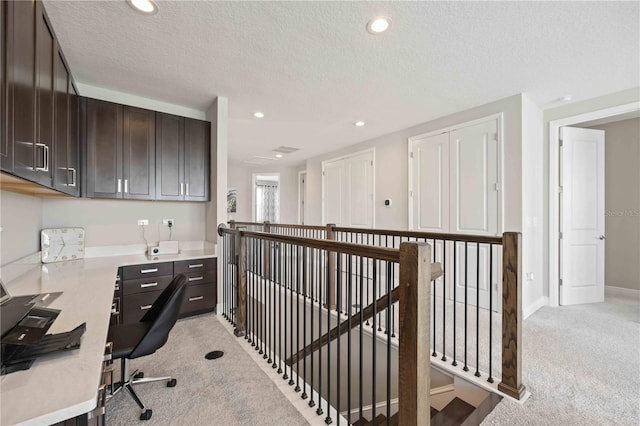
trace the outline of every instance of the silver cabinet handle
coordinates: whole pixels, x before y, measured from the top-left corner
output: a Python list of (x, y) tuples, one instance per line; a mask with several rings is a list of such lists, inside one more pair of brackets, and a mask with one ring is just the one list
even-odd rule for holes
[(195, 301), (202, 300), (205, 298), (202, 296), (199, 296), (195, 297), (191, 297), (187, 300), (190, 302)]
[(198, 281), (203, 280), (203, 276), (198, 276), (200, 277), (194, 277), (188, 278), (189, 283), (190, 282), (194, 281)]
[(122, 181), (121, 179), (117, 179), (117, 193), (121, 193), (122, 191)]
[(71, 183), (66, 186), (76, 187), (77, 185), (77, 170), (74, 168), (68, 168), (67, 170), (71, 172)]
[(128, 193), (128, 179), (125, 179), (124, 182), (124, 193)]
[(37, 171), (41, 171), (48, 172), (49, 170), (49, 149), (48, 145), (40, 143), (36, 143), (35, 146), (38, 148), (43, 148), (43, 166), (41, 167), (35, 167), (33, 168)]
[(154, 268), (150, 269), (143, 269), (139, 271), (143, 274), (149, 273), (158, 272), (158, 268)]
[(143, 310), (147, 310), (151, 308), (153, 306), (151, 305), (143, 305), (145, 306), (141, 306), (140, 309)]
[(188, 268), (196, 268), (203, 267), (203, 266), (202, 262), (201, 264), (192, 264), (188, 265)]
[(180, 183), (180, 195), (184, 195), (184, 183)]
[(186, 196), (189, 196), (189, 183), (187, 183), (185, 184), (186, 190)]
[(150, 283), (145, 283), (140, 285), (141, 289), (142, 288), (154, 287), (158, 285), (158, 282), (154, 282)]

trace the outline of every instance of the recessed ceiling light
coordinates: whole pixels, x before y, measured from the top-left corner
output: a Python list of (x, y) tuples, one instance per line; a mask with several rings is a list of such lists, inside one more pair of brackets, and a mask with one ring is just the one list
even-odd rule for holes
[(264, 118), (264, 113), (257, 111), (259, 112), (256, 112), (252, 115), (256, 118)]
[(355, 126), (360, 127), (364, 126), (365, 124), (365, 122), (363, 121), (358, 121), (354, 123)]
[(281, 158), (284, 156), (281, 154), (276, 154), (275, 157), (277, 158)]
[(382, 16), (376, 17), (372, 19), (368, 22), (366, 27), (368, 32), (375, 35), (381, 34), (389, 29), (391, 25), (391, 20), (389, 17)]
[(141, 13), (146, 14), (155, 14), (158, 10), (157, 6), (153, 0), (126, 0), (129, 5), (135, 10)]

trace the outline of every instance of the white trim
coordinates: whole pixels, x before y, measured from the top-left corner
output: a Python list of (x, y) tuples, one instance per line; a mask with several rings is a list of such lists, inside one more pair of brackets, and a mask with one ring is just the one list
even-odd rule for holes
[(525, 320), (534, 313), (538, 310), (544, 306), (547, 306), (549, 303), (549, 298), (545, 296), (543, 296), (538, 299), (532, 303), (525, 307), (523, 307), (523, 320)]
[(322, 161), (322, 172), (321, 177), (322, 184), (321, 189), (322, 193), (321, 212), (321, 223), (326, 226), (325, 215), (325, 169), (327, 164), (332, 162), (346, 159), (358, 156), (370, 152), (372, 155), (372, 218), (372, 229), (374, 229), (376, 225), (376, 217), (375, 213), (376, 209), (376, 151), (375, 147), (367, 149)]
[(636, 299), (640, 302), (640, 290), (624, 288), (623, 287), (609, 286), (605, 285), (605, 296), (616, 297), (620, 297), (630, 299)]
[(280, 207), (281, 184), (280, 173), (276, 172), (268, 172), (264, 173), (252, 173), (252, 202), (251, 206), (252, 212), (252, 222), (256, 222), (256, 218), (257, 214), (256, 209), (256, 201), (255, 197), (257, 176), (278, 176), (278, 215), (277, 222), (280, 222), (280, 218), (281, 214)]
[[(302, 214), (304, 213), (301, 208), (301, 182), (303, 178), (303, 174), (304, 176), (305, 181), (306, 181), (307, 175), (307, 171), (305, 170), (301, 170), (299, 171), (298, 172), (298, 198), (297, 196), (298, 202), (298, 211), (297, 220), (298, 224), (303, 224), (302, 221)], [(306, 182), (305, 182), (305, 190), (306, 190)], [(305, 196), (306, 195), (306, 191), (305, 192)]]
[(504, 205), (503, 186), (504, 179), (503, 154), (504, 145), (503, 140), (504, 136), (504, 112), (494, 114), (455, 125), (409, 137), (407, 140), (408, 178), (408, 190), (407, 194), (408, 204), (408, 230), (414, 230), (415, 228), (413, 221), (413, 184), (412, 145), (415, 141), (428, 137), (438, 135), (493, 120), (497, 120), (497, 148), (497, 181), (498, 188), (497, 225), (496, 234), (500, 236), (503, 232)]
[(564, 126), (572, 125), (603, 118), (615, 116), (635, 111), (640, 109), (640, 102), (634, 102), (626, 104), (555, 120), (549, 122), (549, 198), (548, 202), (549, 206), (548, 214), (549, 220), (548, 249), (549, 281), (549, 305), (555, 307), (559, 306), (559, 251), (558, 247), (559, 241), (559, 166), (559, 129)]

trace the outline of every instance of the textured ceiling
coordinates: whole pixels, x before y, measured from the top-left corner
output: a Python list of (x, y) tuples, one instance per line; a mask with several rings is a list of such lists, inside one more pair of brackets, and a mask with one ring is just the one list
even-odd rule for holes
[[(570, 93), (575, 101), (638, 86), (640, 77), (640, 3), (636, 2), (282, 2), (214, 2), (158, 1), (159, 13), (148, 17), (135, 12), (124, 1), (74, 2), (48, 0), (44, 2), (77, 82), (127, 92), (204, 111), (218, 94), (229, 98), (229, 153), (232, 161), (242, 161), (256, 156), (273, 155), (271, 150), (283, 145), (301, 149), (272, 164), (296, 164), (303, 159), (521, 92), (527, 93), (541, 108)], [(377, 15), (392, 17), (392, 29), (379, 37), (368, 34), (364, 28), (369, 19)], [(252, 117), (254, 111), (264, 111), (266, 118), (259, 120)], [(355, 128), (353, 121), (364, 120), (367, 126)]]

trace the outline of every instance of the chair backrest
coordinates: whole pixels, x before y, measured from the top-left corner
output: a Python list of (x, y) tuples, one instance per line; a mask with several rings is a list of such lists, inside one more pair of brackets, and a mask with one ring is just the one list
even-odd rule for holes
[(166, 343), (170, 331), (176, 323), (184, 297), (186, 293), (187, 279), (186, 275), (182, 274), (177, 274), (170, 284), (155, 301), (150, 309), (140, 321), (151, 323), (149, 329), (128, 358), (135, 358), (151, 354), (161, 347)]

